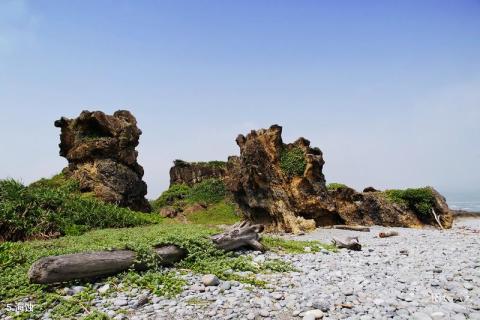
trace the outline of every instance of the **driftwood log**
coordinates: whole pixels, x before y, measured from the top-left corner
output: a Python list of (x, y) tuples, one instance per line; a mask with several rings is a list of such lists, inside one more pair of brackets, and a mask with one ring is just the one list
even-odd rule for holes
[(335, 229), (339, 229), (355, 231), (368, 232), (370, 231), (370, 228), (364, 226), (356, 225), (335, 225), (331, 228)]
[(399, 233), (397, 231), (393, 230), (388, 230), (384, 232), (380, 232), (379, 235), (380, 238), (392, 237), (393, 236), (398, 236)]
[[(140, 271), (145, 270), (147, 266), (136, 261), (136, 252), (129, 250), (114, 250), (112, 251), (104, 251), (85, 253), (70, 254), (57, 256), (50, 256), (42, 258), (34, 263), (28, 272), (28, 276), (31, 283), (42, 284), (46, 284), (55, 283), (79, 279), (90, 279), (112, 275), (133, 268)], [(223, 233), (211, 236), (211, 240), (217, 248), (226, 251), (232, 251), (242, 247), (246, 247), (260, 251), (264, 251), (263, 245), (259, 242), (261, 233), (264, 228), (262, 225), (251, 225), (246, 222), (236, 224), (230, 229)], [(154, 251), (160, 260), (160, 265), (165, 266), (169, 266), (185, 258), (189, 254), (186, 250), (174, 244), (165, 244), (154, 247)]]
[(440, 227), (441, 230), (444, 230), (444, 228), (441, 223), (441, 216), (436, 214), (435, 210), (432, 207), (431, 211), (432, 209), (432, 213), (436, 221)]
[(332, 240), (332, 244), (333, 244), (338, 248), (345, 248), (351, 250), (357, 251), (361, 251), (361, 245), (359, 242), (358, 237), (348, 237), (343, 240), (337, 238), (333, 238)]

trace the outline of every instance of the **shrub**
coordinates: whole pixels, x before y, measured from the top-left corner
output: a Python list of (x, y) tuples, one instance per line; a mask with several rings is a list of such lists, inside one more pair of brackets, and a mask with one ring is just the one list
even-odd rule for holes
[(70, 234), (80, 234), (92, 228), (125, 227), (145, 224), (153, 222), (146, 214), (139, 213), (111, 204), (107, 204), (93, 198), (83, 197), (77, 190), (74, 182), (65, 181), (59, 184), (56, 177), (53, 181), (42, 180), (27, 187), (12, 179), (0, 180), (0, 239), (4, 241), (15, 241), (38, 237), (47, 237)]
[(214, 203), (218, 202), (224, 198), (226, 194), (226, 189), (224, 184), (221, 180), (212, 178), (211, 179), (207, 179), (200, 182), (196, 184), (192, 187), (191, 193), (188, 199), (189, 202), (204, 202), (208, 204)]
[(191, 193), (191, 189), (188, 185), (182, 184), (173, 184), (167, 190), (162, 193), (158, 199), (153, 202), (153, 207), (156, 209), (169, 205), (173, 205), (176, 201), (186, 199)]
[(335, 191), (342, 188), (346, 188), (348, 187), (344, 184), (340, 183), (330, 183), (327, 185), (327, 189), (331, 191)]
[(306, 162), (304, 153), (302, 149), (298, 147), (293, 147), (289, 149), (284, 147), (281, 152), (280, 159), (280, 166), (284, 173), (290, 176), (302, 176), (305, 170), (306, 166)]
[(224, 183), (218, 179), (212, 178), (201, 181), (192, 187), (190, 187), (184, 184), (175, 184), (169, 187), (169, 189), (163, 192), (159, 198), (153, 202), (153, 208), (158, 209), (166, 206), (183, 207), (189, 203), (201, 202), (207, 204), (217, 203), (225, 198), (226, 194), (226, 189)]
[(435, 202), (435, 198), (432, 192), (429, 188), (408, 188), (410, 189), (402, 190), (394, 189), (385, 191), (386, 196), (390, 201), (404, 205), (408, 207), (412, 210), (424, 217), (429, 216)]

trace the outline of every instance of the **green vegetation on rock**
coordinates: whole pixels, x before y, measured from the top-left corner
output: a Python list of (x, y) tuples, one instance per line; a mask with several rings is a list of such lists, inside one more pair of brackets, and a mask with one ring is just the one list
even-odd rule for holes
[(285, 146), (281, 152), (280, 159), (280, 166), (284, 173), (290, 176), (302, 176), (305, 170), (306, 166), (305, 154), (301, 148), (297, 147), (287, 148)]
[(331, 191), (335, 191), (342, 188), (346, 188), (348, 187), (344, 184), (340, 183), (337, 183), (333, 182), (335, 183), (330, 183), (327, 185), (327, 189)]
[(202, 181), (190, 187), (184, 184), (174, 184), (169, 187), (169, 189), (163, 192), (160, 197), (151, 203), (155, 210), (166, 206), (183, 207), (187, 204), (198, 203), (211, 204), (216, 203), (224, 199), (226, 195), (226, 189), (224, 184), (220, 179), (211, 178)]
[(430, 215), (432, 209), (435, 202), (435, 197), (430, 188), (424, 187), (426, 188), (411, 188), (403, 190), (394, 189), (385, 191), (386, 198), (391, 201), (406, 206), (420, 215), (426, 217)]
[(90, 229), (111, 227), (118, 228), (148, 224), (160, 220), (157, 217), (142, 213), (136, 212), (83, 195), (78, 191), (78, 184), (59, 175), (50, 180), (43, 179), (29, 186), (25, 186), (18, 182), (10, 179), (0, 180), (0, 240), (10, 240), (14, 241), (35, 238), (45, 238), (66, 235), (80, 234)]
[[(91, 251), (118, 249), (132, 249), (137, 251), (141, 262), (150, 262), (149, 249), (158, 244), (176, 244), (188, 251), (188, 257), (176, 265), (180, 268), (203, 274), (212, 273), (225, 280), (234, 280), (262, 287), (266, 283), (257, 279), (255, 274), (262, 272), (285, 272), (294, 270), (290, 263), (276, 260), (267, 261), (263, 264), (257, 265), (247, 256), (238, 256), (233, 253), (216, 249), (208, 237), (220, 230), (202, 225), (171, 223), (162, 223), (154, 225), (132, 228), (93, 230), (79, 236), (67, 236), (56, 239), (21, 242), (5, 242), (0, 245), (0, 300), (2, 304), (17, 302), (28, 296), (35, 304), (34, 313), (24, 313), (20, 318), (35, 318), (46, 310), (53, 308), (52, 318), (56, 319), (77, 318), (87, 312), (95, 313), (95, 307), (91, 304), (92, 290), (88, 283), (80, 281), (53, 286), (30, 284), (27, 277), (27, 272), (32, 263), (42, 257), (48, 256)], [(134, 287), (149, 290), (157, 295), (175, 296), (182, 291), (185, 283), (178, 271), (168, 271), (151, 264), (151, 269), (140, 273), (128, 271), (106, 279), (115, 291), (124, 290)], [(288, 248), (288, 252), (297, 251), (307, 245), (311, 247), (313, 252), (322, 247), (329, 248), (316, 242), (300, 242), (295, 246), (295, 241), (270, 238), (266, 238), (262, 242), (271, 249)], [(86, 286), (86, 290), (67, 301), (63, 296), (63, 288), (74, 284)], [(251, 271), (245, 274), (237, 273), (240, 271)], [(99, 318), (103, 315), (98, 313)]]
[(207, 179), (200, 182), (194, 185), (193, 185), (188, 201), (193, 202), (203, 202), (207, 204), (215, 203), (225, 198), (226, 194), (226, 189), (224, 184), (221, 180), (212, 178), (211, 179)]
[(215, 161), (201, 162), (195, 162), (191, 164), (195, 164), (208, 166), (214, 168), (226, 168), (227, 162), (223, 161), (213, 160)]

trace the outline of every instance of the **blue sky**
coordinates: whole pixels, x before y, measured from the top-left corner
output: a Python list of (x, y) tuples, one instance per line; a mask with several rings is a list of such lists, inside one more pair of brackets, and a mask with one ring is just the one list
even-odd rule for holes
[(0, 0), (0, 170), (0, 178), (13, 177), (28, 183), (41, 177), (53, 175), (66, 165), (66, 161), (58, 156), (59, 131), (52, 123), (61, 116), (75, 117), (84, 109), (110, 112), (127, 108), (136, 116), (143, 133), (139, 149), (139, 162), (144, 166), (151, 199), (168, 186), (168, 170), (174, 159), (197, 160), (225, 159), (239, 150), (234, 141), (237, 134), (278, 123), (284, 127), (284, 140), (289, 142), (302, 135), (323, 150), (326, 163), (324, 170), (328, 181), (343, 182), (359, 189), (371, 184), (380, 188), (434, 185), (450, 197), (480, 195), (480, 1), (417, 1), (121, 1)]

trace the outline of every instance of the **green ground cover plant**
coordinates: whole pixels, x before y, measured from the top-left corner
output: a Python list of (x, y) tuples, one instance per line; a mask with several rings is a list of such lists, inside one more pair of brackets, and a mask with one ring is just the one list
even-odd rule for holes
[(336, 247), (332, 244), (325, 244), (318, 241), (304, 241), (290, 240), (277, 237), (267, 236), (262, 238), (262, 242), (267, 249), (268, 250), (278, 252), (283, 252), (287, 253), (296, 254), (306, 253), (305, 248), (308, 247), (310, 248), (310, 252), (320, 252), (322, 249), (334, 252), (336, 252)]
[(280, 159), (280, 167), (284, 173), (291, 177), (294, 176), (302, 176), (305, 170), (306, 166), (305, 154), (302, 149), (298, 147), (286, 148), (284, 147), (281, 152)]
[[(55, 239), (20, 242), (4, 242), (0, 244), (0, 300), (2, 304), (20, 301), (27, 297), (36, 303), (34, 313), (26, 313), (19, 318), (36, 317), (46, 310), (53, 308), (52, 317), (58, 319), (64, 319), (73, 314), (77, 315), (104, 317), (89, 304), (92, 293), (88, 284), (80, 281), (53, 286), (30, 284), (27, 277), (27, 271), (33, 262), (44, 256), (113, 249), (132, 249), (138, 252), (141, 260), (150, 264), (151, 269), (144, 272), (127, 271), (104, 280), (116, 287), (122, 282), (124, 288), (134, 287), (148, 289), (156, 295), (174, 296), (182, 291), (185, 283), (179, 272), (174, 269), (158, 268), (151, 256), (153, 246), (162, 243), (176, 244), (186, 249), (189, 255), (175, 266), (182, 270), (188, 270), (199, 273), (212, 273), (224, 280), (234, 280), (262, 287), (266, 282), (257, 279), (255, 274), (261, 272), (284, 272), (293, 271), (291, 264), (279, 260), (267, 261), (261, 265), (254, 264), (249, 257), (216, 249), (208, 237), (220, 230), (202, 225), (171, 223), (159, 223), (159, 224), (130, 228), (94, 230), (78, 236), (67, 236)], [(331, 246), (312, 241), (299, 242), (277, 238), (265, 237), (262, 241), (268, 249), (293, 253), (303, 253), (305, 246), (310, 246), (314, 253), (324, 247), (331, 250)], [(70, 301), (62, 297), (61, 289), (74, 283), (86, 286), (86, 291), (74, 296)], [(244, 274), (236, 272), (251, 271)], [(83, 306), (80, 311), (79, 306)]]
[(186, 217), (187, 221), (194, 224), (211, 225), (229, 225), (237, 223), (241, 220), (239, 216), (235, 213), (235, 205), (230, 202), (223, 200), (213, 205), (208, 207), (204, 210), (197, 212), (189, 214)]
[(202, 181), (196, 184), (191, 187), (185, 184), (173, 184), (156, 199), (151, 203), (155, 210), (159, 209), (166, 206), (172, 206), (178, 208), (182, 208), (189, 204), (197, 203), (210, 204), (217, 203), (225, 199), (227, 192), (224, 183), (219, 179), (211, 178)]

